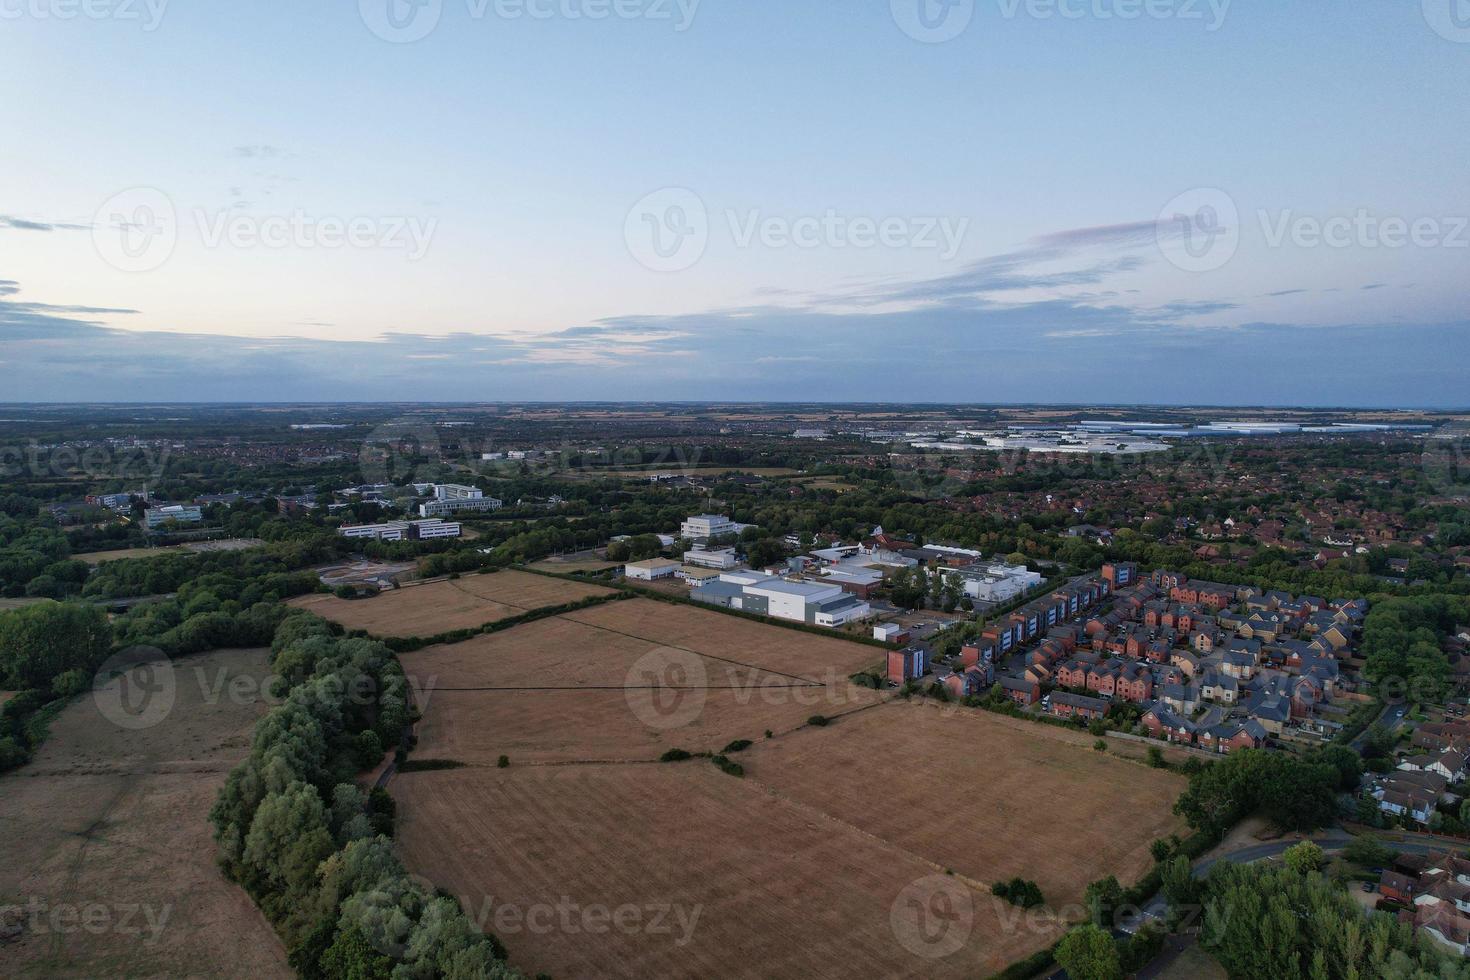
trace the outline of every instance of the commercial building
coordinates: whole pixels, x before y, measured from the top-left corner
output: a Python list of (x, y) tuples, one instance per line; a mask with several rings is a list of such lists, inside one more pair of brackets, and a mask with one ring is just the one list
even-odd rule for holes
[(993, 562), (987, 565), (976, 565), (946, 574), (959, 576), (966, 594), (976, 601), (1005, 602), (1042, 583), (1043, 576), (1020, 565), (1009, 565), (1002, 562)]
[(396, 521), (370, 525), (345, 526), (338, 529), (339, 536), (351, 538), (369, 538), (386, 541), (411, 540), (428, 540), (461, 537), (462, 529), (459, 523), (444, 521), (436, 518), (416, 521)]
[(481, 512), (499, 510), (503, 505), (503, 500), (491, 497), (486, 497), (479, 488), (464, 485), (446, 484), (433, 486), (434, 500), (419, 505), (419, 512), (422, 517), (433, 517), (462, 512)]
[(679, 536), (696, 542), (723, 535), (737, 535), (751, 525), (734, 522), (724, 515), (706, 515), (692, 515), (682, 523)]
[(731, 569), (736, 567), (739, 563), (734, 550), (730, 548), (711, 551), (700, 548), (694, 548), (686, 552), (683, 557), (684, 563), (692, 566), (715, 569)]
[(751, 573), (734, 572), (721, 575), (718, 581), (703, 584), (691, 590), (691, 598), (795, 622), (834, 628), (872, 617), (868, 603), (834, 585), (824, 583), (795, 581)]
[(181, 523), (197, 523), (202, 521), (202, 510), (199, 506), (187, 505), (168, 505), (148, 509), (144, 514), (145, 528), (151, 531), (170, 521)]
[(655, 558), (642, 561), (626, 563), (624, 567), (624, 573), (627, 578), (640, 581), (651, 581), (672, 578), (681, 567), (680, 562), (662, 558)]

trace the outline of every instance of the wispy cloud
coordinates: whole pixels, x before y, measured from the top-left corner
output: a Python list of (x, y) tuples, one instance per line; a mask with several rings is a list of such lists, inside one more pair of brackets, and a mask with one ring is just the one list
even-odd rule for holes
[(90, 230), (91, 226), (86, 224), (72, 223), (27, 219), (12, 215), (0, 214), (0, 229), (46, 232), (59, 231), (79, 231)]

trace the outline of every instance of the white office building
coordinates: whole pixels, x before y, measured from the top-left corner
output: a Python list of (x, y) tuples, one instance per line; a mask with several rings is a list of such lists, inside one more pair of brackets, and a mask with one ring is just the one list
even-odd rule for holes
[(484, 512), (498, 510), (504, 505), (500, 499), (485, 496), (479, 488), (464, 485), (446, 484), (433, 486), (434, 500), (419, 505), (420, 516), (427, 518), (463, 512)]
[(723, 535), (737, 535), (746, 528), (755, 526), (731, 521), (726, 515), (706, 515), (689, 516), (681, 525), (680, 536), (693, 541), (700, 541)]
[(181, 523), (198, 523), (202, 521), (202, 510), (199, 506), (185, 505), (169, 505), (147, 509), (144, 514), (145, 528), (151, 531), (170, 521)]
[(345, 526), (338, 529), (339, 536), (351, 538), (367, 538), (386, 541), (411, 540), (428, 540), (460, 537), (462, 533), (461, 524), (435, 519), (414, 521), (396, 521), (370, 525)]

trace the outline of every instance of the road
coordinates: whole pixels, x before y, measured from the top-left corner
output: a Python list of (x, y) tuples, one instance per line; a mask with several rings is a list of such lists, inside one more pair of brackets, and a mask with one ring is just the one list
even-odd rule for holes
[[(1221, 860), (1238, 864), (1244, 864), (1279, 856), (1300, 841), (1289, 839), (1246, 847), (1217, 857), (1202, 859), (1193, 866), (1193, 874), (1197, 877), (1207, 874), (1212, 866)], [(1382, 839), (1386, 846), (1393, 850), (1416, 854), (1435, 854), (1455, 846), (1449, 843), (1428, 839), (1400, 841)], [(1310, 838), (1326, 851), (1339, 851), (1353, 840), (1353, 836), (1341, 830), (1335, 829)], [(1142, 910), (1145, 916), (1155, 919), (1162, 919), (1168, 905), (1161, 893), (1157, 896)]]
[[(1391, 731), (1396, 731), (1402, 722), (1409, 709), (1409, 705), (1405, 703), (1388, 705), (1373, 724), (1382, 724)], [(1373, 725), (1371, 725), (1349, 743), (1353, 749), (1361, 753), (1367, 736)]]

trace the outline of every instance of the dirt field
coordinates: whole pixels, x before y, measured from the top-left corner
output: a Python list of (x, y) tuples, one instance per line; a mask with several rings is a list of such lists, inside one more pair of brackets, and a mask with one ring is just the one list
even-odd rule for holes
[(20, 905), (21, 938), (3, 949), (4, 975), (17, 977), (212, 976), (288, 977), (292, 975), (274, 932), (244, 893), (218, 873), (207, 813), (230, 767), (247, 753), (252, 727), (264, 707), (255, 700), (219, 694), (234, 676), (264, 677), (268, 650), (221, 651), (175, 662), (173, 709), (154, 726), (129, 731), (106, 719), (90, 695), (64, 709), (32, 764), (0, 778), (0, 830), (5, 836), (5, 860), (0, 862), (0, 906)]
[(882, 653), (862, 646), (743, 621), (702, 610), (644, 600), (628, 600), (527, 624), (507, 631), (403, 655), (401, 660), (414, 682), (423, 716), (416, 756), (489, 765), (502, 753), (517, 761), (653, 760), (668, 748), (715, 752), (736, 738), (759, 739), (765, 730), (784, 732), (804, 724), (812, 714), (837, 715), (878, 701), (878, 693), (851, 685), (846, 678)]
[[(1181, 776), (1097, 753), (1069, 738), (1046, 737), (1053, 730), (970, 710), (945, 711), (931, 704), (894, 702), (823, 729), (806, 729), (781, 739), (757, 744), (742, 758), (748, 776), (769, 785), (778, 793), (821, 809), (839, 820), (987, 884), (1018, 875), (1036, 881), (1051, 906), (1080, 902), (1085, 884), (1112, 873), (1128, 885), (1151, 868), (1150, 841), (1187, 828), (1169, 809), (1186, 784)], [(936, 745), (950, 747), (938, 765), (914, 765), (913, 760), (934, 754)], [(920, 813), (942, 815), (942, 819), (915, 820)]]
[(159, 547), (132, 548), (79, 554), (75, 556), (93, 566), (109, 560), (146, 558), (179, 553), (190, 554), (195, 553), (242, 550), (261, 545), (262, 541), (254, 539), (225, 539)]
[[(452, 891), (508, 944), (517, 967), (562, 978), (617, 976), (974, 976), (992, 972), (1056, 939), (1063, 928), (1054, 912), (1079, 901), (1086, 883), (1113, 873), (1129, 884), (1150, 867), (1149, 842), (1183, 827), (1169, 812), (1183, 778), (1092, 750), (1092, 737), (972, 710), (893, 700), (891, 694), (851, 688), (845, 677), (881, 657), (881, 650), (687, 607), (637, 598), (402, 657), (425, 700), (416, 758), (463, 761), (471, 768), (399, 774), (390, 785), (400, 807), (399, 844), (411, 870)], [(527, 913), (559, 907), (682, 911), (691, 932), (614, 929), (590, 936), (564, 924), (535, 929), (495, 922), (496, 907)], [(755, 742), (737, 756), (746, 778), (726, 776), (705, 760), (652, 763), (666, 747), (716, 751), (737, 737)], [(1016, 875), (1038, 881), (1050, 907), (1035, 919), (991, 897), (989, 883)], [(654, 674), (676, 688), (652, 715), (635, 680), (650, 650), (669, 657), (675, 671)], [(805, 724), (813, 713), (834, 718), (825, 728)], [(492, 767), (500, 753), (512, 760), (507, 770)]]
[[(679, 764), (640, 766), (563, 766), (415, 773), (395, 779), (401, 852), (411, 868), (460, 897), (467, 910), (508, 945), (512, 963), (529, 972), (543, 971), (561, 980), (600, 977), (977, 977), (994, 971), (1052, 938), (1053, 932), (1004, 927), (993, 896), (904, 850), (883, 843), (814, 809), (771, 793), (757, 782), (729, 777), (698, 760)], [(916, 903), (933, 911), (938, 935), (965, 945), (941, 959), (919, 938)], [(582, 922), (602, 922), (605, 933), (586, 935)], [(507, 909), (525, 915), (525, 924), (511, 926)]]
[(555, 558), (544, 559), (533, 563), (528, 567), (538, 570), (559, 574), (581, 572), (599, 572), (618, 567), (623, 563), (609, 561), (592, 556), (581, 556), (579, 557)]
[(362, 629), (379, 636), (430, 636), (451, 630), (470, 628), (513, 617), (534, 609), (571, 602), (611, 591), (602, 587), (510, 570), (487, 575), (473, 575), (454, 580), (444, 580), (387, 591), (371, 599), (345, 600), (324, 593), (291, 599), (290, 605), (305, 608), (350, 629)]

